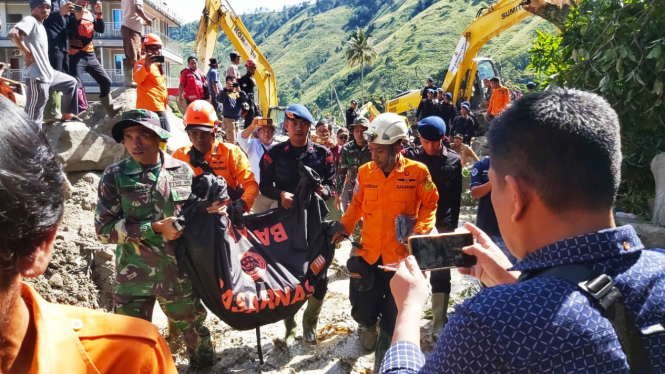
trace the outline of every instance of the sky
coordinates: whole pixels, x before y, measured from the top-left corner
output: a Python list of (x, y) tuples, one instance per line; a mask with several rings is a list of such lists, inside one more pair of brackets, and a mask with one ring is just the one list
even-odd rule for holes
[[(228, 0), (232, 8), (237, 14), (241, 14), (252, 11), (257, 8), (262, 7), (272, 9), (280, 9), (285, 5), (294, 5), (302, 2), (305, 0)], [(167, 0), (169, 7), (182, 17), (183, 21), (187, 23), (198, 20), (205, 4), (205, 0)]]

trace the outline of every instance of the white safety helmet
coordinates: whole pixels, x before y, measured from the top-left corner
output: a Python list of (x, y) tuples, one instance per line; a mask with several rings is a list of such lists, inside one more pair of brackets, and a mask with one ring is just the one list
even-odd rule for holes
[(363, 138), (367, 141), (376, 144), (387, 145), (391, 145), (402, 139), (406, 139), (408, 132), (407, 125), (402, 117), (394, 113), (384, 113), (377, 116), (371, 123), (369, 129), (363, 132)]

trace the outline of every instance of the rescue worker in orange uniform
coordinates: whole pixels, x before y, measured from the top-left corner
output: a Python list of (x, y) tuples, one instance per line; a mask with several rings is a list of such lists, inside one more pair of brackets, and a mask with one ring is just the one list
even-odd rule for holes
[[(375, 349), (375, 372), (379, 372), (381, 362), (390, 345), (397, 315), (397, 308), (390, 289), (390, 281), (394, 273), (379, 269), (378, 265), (394, 266), (409, 255), (407, 247), (396, 240), (396, 220), (399, 215), (411, 216), (415, 221), (413, 234), (428, 234), (435, 227), (438, 193), (427, 168), (424, 164), (405, 158), (401, 153), (401, 141), (407, 138), (407, 124), (398, 114), (385, 113), (376, 117), (363, 134), (372, 155), (372, 161), (360, 167), (352, 201), (340, 222), (333, 227), (333, 242), (337, 243), (353, 231), (359, 219), (363, 218), (362, 239), (362, 249), (358, 249), (347, 265), (351, 273), (356, 273), (358, 277), (353, 278), (350, 287), (351, 315), (360, 325), (360, 339), (364, 349)], [(380, 332), (377, 330), (377, 322), (380, 318)]]
[(188, 106), (184, 119), (185, 128), (192, 144), (181, 148), (174, 152), (173, 157), (189, 164), (197, 176), (206, 172), (210, 172), (222, 177), (226, 180), (231, 203), (228, 210), (230, 215), (242, 216), (244, 212), (249, 212), (259, 192), (259, 187), (252, 172), (248, 158), (238, 146), (228, 143), (221, 142), (216, 139), (216, 133), (219, 122), (214, 108), (211, 103), (203, 100), (196, 100)]
[(490, 98), (489, 103), (488, 109), (485, 115), (486, 120), (491, 121), (503, 111), (507, 107), (510, 102), (510, 93), (507, 87), (502, 86), (498, 77), (494, 77), (490, 80), (490, 84), (492, 88), (492, 93)]
[(167, 119), (166, 110), (168, 99), (168, 95), (163, 65), (156, 60), (162, 55), (162, 42), (160, 37), (156, 34), (147, 34), (144, 39), (144, 49), (146, 53), (145, 57), (135, 62), (134, 71), (134, 80), (137, 85), (137, 96), (136, 109), (144, 109), (149, 110), (157, 114), (163, 129), (170, 132), (170, 126)]
[(0, 205), (0, 271), (0, 373), (103, 373), (107, 374), (142, 373), (177, 373), (168, 345), (155, 326), (144, 320), (79, 307), (55, 304), (45, 301), (31, 286), (23, 282), (23, 278), (35, 278), (43, 274), (50, 262), (59, 225), (64, 213), (63, 183), (66, 179), (44, 135), (37, 136), (37, 128), (18, 106), (2, 99), (0, 103), (0, 116), (5, 122), (0, 128), (0, 141), (3, 145), (0, 157)]

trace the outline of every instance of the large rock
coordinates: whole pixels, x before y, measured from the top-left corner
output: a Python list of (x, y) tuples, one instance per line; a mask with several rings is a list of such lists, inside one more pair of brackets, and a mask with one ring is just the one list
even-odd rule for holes
[(59, 122), (49, 125), (44, 125), (44, 131), (51, 145), (54, 149), (61, 164), (66, 172), (79, 171), (84, 171), (103, 170), (109, 165), (126, 157), (125, 147), (121, 144), (116, 143), (111, 137), (101, 134), (89, 128), (85, 123), (77, 122)]
[(656, 156), (651, 163), (651, 169), (655, 178), (655, 197), (656, 195), (653, 217), (653, 223), (660, 226), (665, 226), (665, 152)]
[[(119, 114), (114, 117), (107, 116), (105, 109), (102, 107), (100, 102), (90, 102), (89, 109), (79, 115), (88, 125), (92, 129), (103, 135), (111, 136), (111, 131), (114, 124), (120, 120), (122, 113), (129, 110), (136, 109), (137, 91), (135, 88), (121, 87), (111, 92), (115, 106), (121, 108)], [(171, 130), (171, 137), (167, 143), (167, 152), (172, 153), (177, 149), (190, 143), (189, 139), (184, 129), (183, 120), (174, 115), (170, 107), (167, 107), (167, 115)]]

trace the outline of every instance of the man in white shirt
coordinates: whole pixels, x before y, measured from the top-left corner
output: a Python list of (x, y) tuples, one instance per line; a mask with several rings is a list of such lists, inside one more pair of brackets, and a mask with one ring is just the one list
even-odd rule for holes
[[(260, 118), (255, 118), (250, 126), (244, 129), (237, 140), (239, 146), (247, 153), (250, 163), (250, 167), (258, 184), (260, 182), (260, 169), (259, 164), (264, 152), (272, 147), (275, 143), (274, 137), (275, 129), (274, 125), (258, 125)], [(268, 198), (259, 193), (253, 205), (253, 213), (261, 213), (273, 208), (277, 208), (277, 201)], [(257, 138), (251, 138), (252, 134), (256, 129)]]
[(227, 67), (226, 73), (226, 77), (232, 76), (239, 80), (240, 75), (239, 71), (238, 66), (240, 62), (240, 55), (235, 51), (234, 51), (230, 53), (231, 66), (230, 64), (228, 68)]
[(123, 62), (123, 69), (125, 81), (125, 86), (130, 86), (137, 87), (133, 80), (133, 69), (136, 61), (141, 59), (141, 38), (143, 31), (143, 26), (150, 26), (152, 22), (143, 9), (143, 0), (121, 0), (121, 8), (123, 19), (121, 29), (121, 33), (125, 55)]

